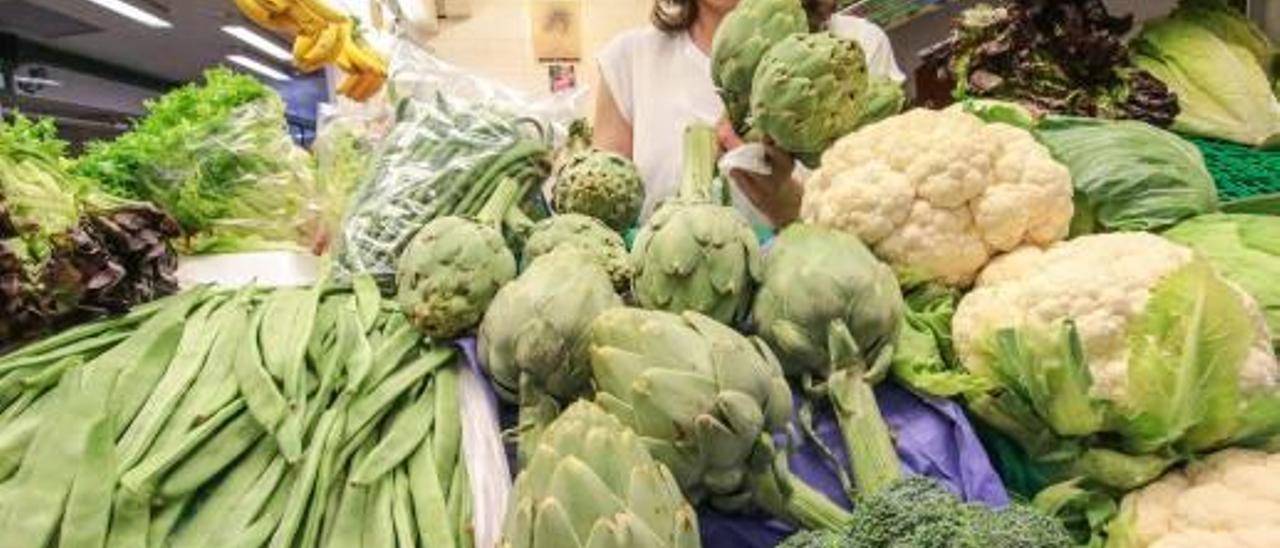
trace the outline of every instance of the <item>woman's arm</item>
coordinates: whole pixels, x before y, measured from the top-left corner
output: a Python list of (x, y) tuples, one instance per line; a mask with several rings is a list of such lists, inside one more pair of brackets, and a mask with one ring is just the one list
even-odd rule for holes
[(633, 131), (630, 124), (623, 115), (608, 85), (601, 77), (601, 83), (597, 99), (594, 127), (594, 146), (599, 149), (616, 153), (632, 159), (633, 147)]

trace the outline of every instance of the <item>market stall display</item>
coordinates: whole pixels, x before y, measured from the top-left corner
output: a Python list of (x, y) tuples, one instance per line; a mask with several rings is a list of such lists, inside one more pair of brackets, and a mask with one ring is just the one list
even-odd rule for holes
[[(48, 122), (0, 123), (0, 453), (0, 546), (295, 546), (844, 548), (1273, 546), (1280, 489), (1271, 477), (1280, 430), (1280, 214), (1273, 195), (1238, 203), (1184, 132), (1249, 140), (1186, 128), (1202, 115), (1235, 130), (1242, 125), (1209, 114), (1168, 72), (1141, 69), (1158, 46), (1172, 67), (1186, 36), (1229, 43), (1234, 64), (1259, 68), (1270, 83), (1270, 43), (1216, 0), (1188, 0), (1126, 47), (1129, 18), (1111, 16), (1097, 0), (1014, 0), (964, 11), (949, 51), (963, 101), (949, 109), (907, 109), (901, 86), (867, 77), (854, 46), (808, 30), (800, 0), (745, 0), (715, 36), (711, 68), (735, 126), (819, 166), (805, 182), (799, 221), (760, 238), (726, 201), (731, 177), (716, 171), (717, 131), (699, 122), (687, 127), (680, 192), (641, 219), (644, 183), (626, 158), (590, 148), (590, 127), (557, 102), (533, 99), (401, 47), (387, 93), (368, 110), (387, 114), (384, 133), (363, 121), (331, 127), (311, 160), (287, 140), (278, 95), (256, 82), (219, 69), (153, 102), (135, 129), (70, 161)], [(313, 15), (340, 26), (308, 29), (306, 39), (340, 39), (352, 30), (318, 13), (313, 0), (253, 0), (271, 25)], [(175, 281), (172, 239), (185, 252), (256, 251), (205, 258)], [(281, 270), (276, 247), (322, 254)], [(220, 285), (192, 283), (212, 271)]]

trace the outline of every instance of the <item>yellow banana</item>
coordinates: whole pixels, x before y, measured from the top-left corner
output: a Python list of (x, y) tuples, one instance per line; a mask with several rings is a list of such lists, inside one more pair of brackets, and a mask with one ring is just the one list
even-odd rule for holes
[(312, 63), (307, 60), (307, 54), (314, 49), (318, 38), (316, 35), (309, 33), (299, 33), (295, 39), (292, 51), (294, 65), (304, 72), (312, 72), (320, 68), (321, 65)]
[(348, 16), (332, 7), (324, 0), (294, 0), (296, 4), (300, 5), (319, 17), (331, 23), (342, 23), (348, 20)]
[(273, 23), (271, 19), (272, 13), (255, 0), (234, 0), (237, 7), (246, 17), (256, 24), (264, 27), (273, 28)]
[(284, 13), (289, 7), (292, 1), (288, 0), (254, 0), (264, 9), (269, 12), (275, 14)]
[(344, 26), (330, 25), (320, 33), (315, 43), (310, 49), (303, 53), (303, 63), (309, 65), (321, 65), (333, 60), (341, 50), (342, 41), (344, 34)]
[(387, 73), (387, 64), (385, 60), (378, 50), (372, 46), (361, 37), (356, 37), (354, 42), (361, 55), (364, 57), (365, 61), (371, 65), (374, 71), (384, 75)]
[(299, 28), (317, 34), (333, 24), (309, 10), (305, 5), (298, 3), (294, 3), (290, 5), (288, 12), (291, 17), (296, 21)]
[(386, 68), (385, 63), (379, 55), (371, 54), (369, 49), (361, 46), (361, 42), (353, 39), (347, 45), (344, 52), (354, 67), (354, 70), (360, 72), (373, 72), (382, 74), (386, 74)]

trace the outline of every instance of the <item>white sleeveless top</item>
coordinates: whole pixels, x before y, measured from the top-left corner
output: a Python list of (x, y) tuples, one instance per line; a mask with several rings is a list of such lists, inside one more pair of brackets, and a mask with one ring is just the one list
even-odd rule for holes
[(666, 33), (650, 26), (621, 34), (600, 52), (597, 58), (603, 81), (610, 91), (622, 115), (632, 126), (632, 156), (646, 183), (646, 198), (642, 218), (646, 220), (659, 202), (677, 194), (682, 171), (682, 138), (684, 130), (690, 123), (701, 122), (715, 126), (725, 110), (712, 82), (710, 57), (698, 48), (686, 32)]

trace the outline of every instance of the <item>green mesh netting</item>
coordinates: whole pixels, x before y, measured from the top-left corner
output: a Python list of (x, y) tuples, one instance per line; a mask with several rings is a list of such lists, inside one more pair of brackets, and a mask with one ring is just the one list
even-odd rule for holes
[(1202, 152), (1208, 170), (1215, 180), (1221, 199), (1224, 203), (1271, 194), (1280, 194), (1280, 151), (1262, 151), (1243, 145), (1217, 140), (1198, 138), (1189, 138)]

